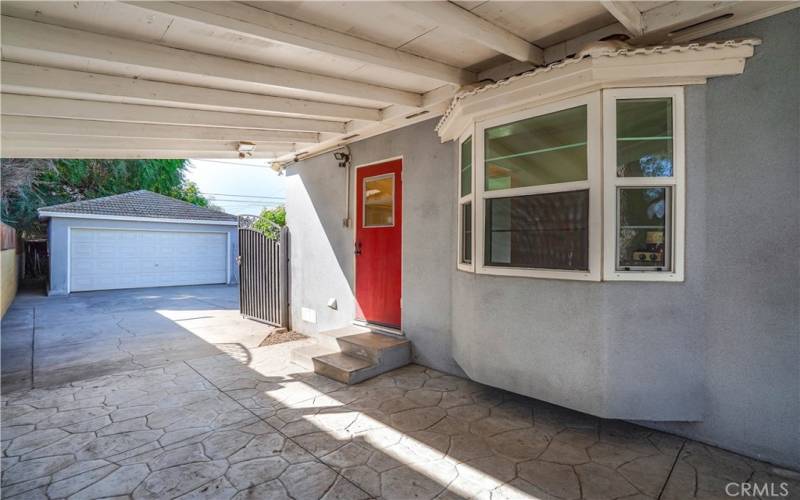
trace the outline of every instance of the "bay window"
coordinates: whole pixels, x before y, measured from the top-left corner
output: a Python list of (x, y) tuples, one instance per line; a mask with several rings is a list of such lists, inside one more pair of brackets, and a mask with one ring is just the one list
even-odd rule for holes
[(483, 241), (476, 246), (477, 272), (488, 274), (593, 280), (600, 277), (600, 129), (600, 97), (598, 92), (586, 96), (572, 99), (476, 124), (475, 136), (480, 139), (476, 145), (476, 235)]
[(604, 91), (604, 173), (605, 249), (604, 276), (606, 280), (683, 281), (684, 215), (685, 196), (683, 147), (683, 93), (681, 88), (643, 88), (639, 89), (616, 89)]
[(683, 157), (683, 105), (681, 88), (609, 89), (474, 123), (459, 141), (459, 240), (458, 269), (486, 274), (586, 280), (634, 280), (679, 281), (683, 279), (683, 206), (684, 202)]
[(473, 145), (472, 135), (468, 135), (461, 138), (459, 142), (459, 159), (458, 163), (459, 173), (458, 197), (459, 201), (458, 220), (458, 267), (463, 270), (470, 271), (474, 270), (473, 257), (474, 242), (473, 233)]

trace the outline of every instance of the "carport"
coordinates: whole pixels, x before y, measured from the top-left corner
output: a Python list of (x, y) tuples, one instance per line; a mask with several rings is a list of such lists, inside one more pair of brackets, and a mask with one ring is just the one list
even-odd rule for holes
[(49, 295), (60, 295), (81, 291), (188, 285), (225, 284), (236, 282), (237, 233), (235, 216), (201, 207), (148, 191), (140, 191), (40, 208), (39, 217), (48, 221), (48, 242), (50, 265)]
[(554, 63), (580, 53), (589, 44), (604, 40), (625, 40), (634, 47), (681, 44), (790, 9), (793, 2), (387, 2), (8, 2), (2, 4), (2, 156), (7, 157), (92, 158), (236, 158), (242, 155), (290, 162), (441, 115), (458, 92)]

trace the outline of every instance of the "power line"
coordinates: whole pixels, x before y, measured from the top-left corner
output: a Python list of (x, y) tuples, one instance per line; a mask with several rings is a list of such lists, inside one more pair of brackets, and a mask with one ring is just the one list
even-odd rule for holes
[(254, 206), (265, 205), (279, 205), (283, 203), (275, 201), (265, 202), (254, 201), (242, 200), (229, 200), (211, 199), (210, 202), (229, 203), (235, 203), (246, 204)]
[(201, 192), (201, 194), (205, 195), (214, 196), (227, 196), (241, 198), (247, 198), (270, 199), (284, 199), (284, 197), (276, 196), (249, 195), (245, 195), (222, 193)]

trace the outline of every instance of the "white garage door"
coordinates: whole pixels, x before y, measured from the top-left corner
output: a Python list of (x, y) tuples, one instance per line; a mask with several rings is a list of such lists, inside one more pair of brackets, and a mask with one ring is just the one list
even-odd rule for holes
[(227, 233), (86, 229), (72, 229), (70, 237), (70, 291), (78, 291), (222, 283), (227, 283)]

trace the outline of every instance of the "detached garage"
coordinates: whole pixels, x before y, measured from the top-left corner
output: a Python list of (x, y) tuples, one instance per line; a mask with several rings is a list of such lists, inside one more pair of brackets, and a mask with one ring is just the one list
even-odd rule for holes
[(39, 208), (39, 219), (48, 220), (48, 241), (50, 264), (49, 295), (59, 295), (82, 291), (171, 286), (236, 283), (236, 257), (238, 253), (237, 220), (235, 216), (198, 206), (148, 191), (141, 190), (113, 196)]

